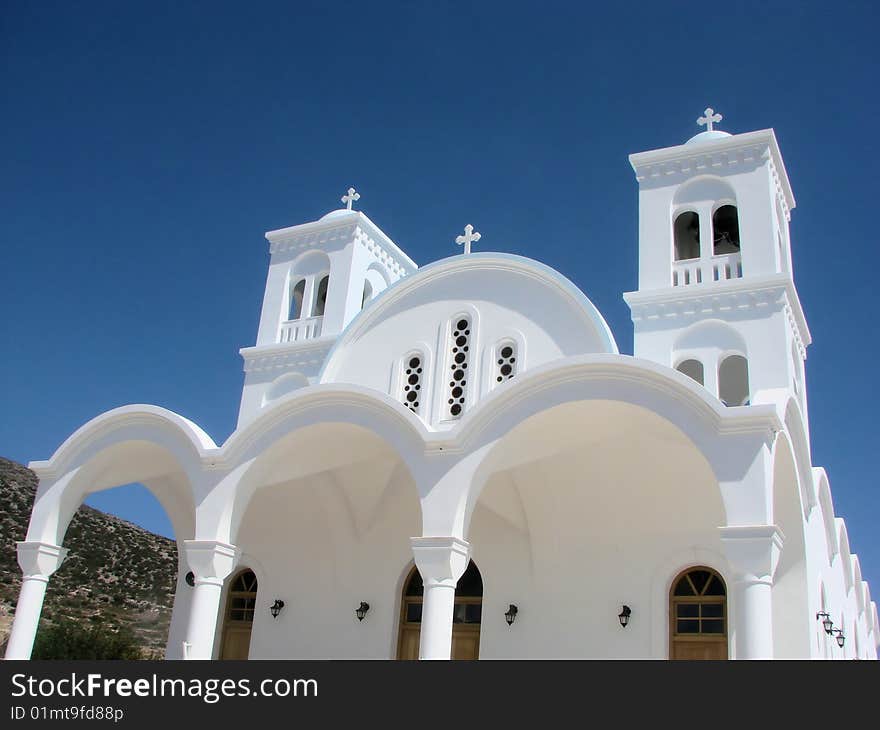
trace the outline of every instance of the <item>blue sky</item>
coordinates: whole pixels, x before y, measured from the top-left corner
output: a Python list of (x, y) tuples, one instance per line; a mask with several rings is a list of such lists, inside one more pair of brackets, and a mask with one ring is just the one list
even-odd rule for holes
[[(268, 258), (264, 231), (314, 219), (334, 207), (349, 184), (363, 193), (360, 206), (421, 265), (457, 252), (453, 237), (470, 221), (484, 234), (478, 248), (533, 256), (568, 275), (604, 313), (623, 352), (632, 352), (632, 326), (620, 294), (637, 286), (637, 188), (626, 154), (680, 143), (698, 131), (694, 120), (708, 104), (725, 114), (721, 128), (734, 132), (775, 127), (798, 204), (791, 220), (795, 278), (814, 338), (807, 362), (814, 463), (828, 469), (837, 513), (847, 520), (851, 542), (876, 593), (880, 593), (879, 495), (875, 476), (877, 344), (874, 302), (880, 261), (876, 220), (878, 11), (871, 3), (440, 3), (298, 3), (134, 3), (4, 2), (0, 17), (3, 139), (0, 160), (0, 237), (3, 254), (0, 454), (23, 462), (48, 457), (75, 428), (104, 410), (135, 401), (168, 406), (202, 425), (219, 444), (234, 428), (242, 379), (238, 348), (254, 342)], [(132, 489), (96, 496), (90, 502), (162, 533), (170, 530), (159, 506)]]

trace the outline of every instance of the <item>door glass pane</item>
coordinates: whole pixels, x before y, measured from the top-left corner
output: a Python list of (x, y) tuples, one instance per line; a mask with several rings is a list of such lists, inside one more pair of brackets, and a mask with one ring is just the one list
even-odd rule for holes
[(408, 603), (406, 606), (406, 622), (411, 623), (421, 623), (422, 607), (422, 603)]
[(679, 618), (683, 618), (690, 617), (695, 618), (699, 616), (699, 604), (679, 604), (677, 608), (677, 614)]
[(677, 620), (677, 633), (682, 634), (695, 634), (699, 633), (699, 620)]
[(721, 603), (714, 604), (712, 603), (702, 604), (702, 617), (723, 617), (723, 607)]
[(724, 623), (723, 619), (704, 619), (702, 622), (702, 633), (709, 634), (723, 634), (724, 630)]

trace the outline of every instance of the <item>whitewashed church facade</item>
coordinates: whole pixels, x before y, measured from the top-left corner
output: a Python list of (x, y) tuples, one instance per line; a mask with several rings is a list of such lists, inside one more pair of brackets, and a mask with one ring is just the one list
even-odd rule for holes
[(198, 425), (171, 411), (144, 404), (113, 409), (82, 426), (48, 460), (30, 464), (41, 480), (26, 539), (17, 546), (23, 582), (6, 657), (29, 658), (47, 583), (66, 555), (63, 540), (70, 518), (89, 492), (140, 481), (154, 493), (171, 518), (180, 550), (180, 569), (167, 648), (167, 658), (876, 658), (880, 624), (842, 518), (835, 516), (827, 475), (811, 461), (804, 365), (810, 335), (792, 275), (788, 221), (795, 202), (774, 132), (768, 130), (732, 135), (712, 128), (719, 118), (710, 108), (699, 121), (708, 128), (683, 144), (630, 156), (639, 187), (639, 286), (625, 295), (635, 328), (634, 357), (621, 355), (604, 318), (580, 289), (558, 272), (520, 255), (469, 251), (480, 235), (469, 226), (459, 240), (465, 252), (420, 268), (359, 209), (354, 189), (342, 198), (347, 206), (308, 223), (267, 233), (271, 257), (256, 345), (242, 349), (245, 375), (238, 427), (219, 447)]

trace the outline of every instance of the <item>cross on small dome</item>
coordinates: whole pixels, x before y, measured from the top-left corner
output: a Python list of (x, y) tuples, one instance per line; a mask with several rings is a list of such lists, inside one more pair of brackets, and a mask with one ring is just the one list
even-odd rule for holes
[(474, 231), (472, 224), (467, 224), (464, 229), (464, 234), (457, 236), (455, 240), (458, 245), (464, 245), (464, 254), (466, 255), (471, 253), (471, 243), (474, 243), (480, 240), (481, 235), (478, 231)]
[(697, 124), (701, 126), (706, 126), (706, 131), (713, 132), (713, 125), (722, 121), (723, 117), (721, 114), (716, 114), (713, 108), (709, 107), (704, 110), (704, 116), (699, 117), (697, 120)]
[(360, 194), (356, 192), (355, 188), (350, 187), (345, 195), (341, 197), (341, 202), (345, 203), (347, 210), (352, 210), (352, 203), (360, 199)]

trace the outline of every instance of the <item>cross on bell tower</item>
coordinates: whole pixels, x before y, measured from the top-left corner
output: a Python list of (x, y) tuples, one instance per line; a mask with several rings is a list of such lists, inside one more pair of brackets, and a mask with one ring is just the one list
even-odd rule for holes
[(697, 120), (697, 124), (701, 126), (706, 126), (706, 131), (713, 131), (714, 124), (722, 121), (723, 117), (721, 114), (715, 113), (711, 107), (709, 107), (704, 110), (704, 116), (699, 117)]
[(352, 210), (353, 201), (354, 202), (360, 199), (360, 194), (352, 187), (350, 187), (345, 195), (341, 197), (341, 202), (346, 203), (346, 210)]

